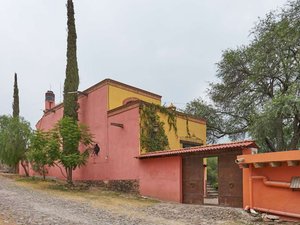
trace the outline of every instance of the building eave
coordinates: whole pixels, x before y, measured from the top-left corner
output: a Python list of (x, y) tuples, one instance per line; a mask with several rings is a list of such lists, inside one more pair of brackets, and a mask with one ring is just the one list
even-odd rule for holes
[(110, 79), (106, 79), (99, 82), (83, 91), (83, 93), (88, 94), (96, 90), (101, 87), (106, 85), (110, 85), (120, 87), (127, 89), (128, 89), (137, 93), (149, 96), (159, 100), (161, 100), (162, 96), (159, 95), (152, 92), (147, 91), (143, 89), (138, 88), (124, 83), (114, 80)]
[(248, 140), (250, 141), (229, 142), (231, 143), (218, 144), (206, 145), (194, 147), (169, 150), (159, 151), (142, 154), (138, 156), (136, 156), (136, 158), (141, 159), (151, 158), (164, 157), (176, 156), (181, 155), (197, 153), (214, 153), (227, 152), (246, 149), (249, 148), (258, 148), (258, 147), (254, 141)]

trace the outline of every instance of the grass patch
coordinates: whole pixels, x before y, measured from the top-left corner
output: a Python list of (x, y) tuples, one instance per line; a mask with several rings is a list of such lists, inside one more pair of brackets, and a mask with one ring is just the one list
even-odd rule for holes
[(51, 184), (51, 182), (48, 186), (49, 191), (50, 190), (59, 191), (66, 192), (70, 192), (75, 191), (70, 189), (65, 185), (61, 184)]
[(43, 180), (37, 177), (16, 177), (15, 180), (19, 182), (24, 182), (33, 183), (37, 183), (42, 181)]

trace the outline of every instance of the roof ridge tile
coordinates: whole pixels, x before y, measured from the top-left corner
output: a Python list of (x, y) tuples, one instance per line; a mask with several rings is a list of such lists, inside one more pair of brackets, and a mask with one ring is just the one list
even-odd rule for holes
[(258, 147), (255, 142), (256, 141), (247, 140), (243, 140), (245, 141), (239, 141), (226, 143), (214, 144), (205, 145), (194, 147), (176, 149), (159, 151), (151, 152), (142, 154), (136, 157), (137, 158), (144, 158), (155, 157), (171, 155), (175, 155), (187, 153), (196, 152), (206, 152), (216, 150), (226, 150), (240, 148), (249, 147), (253, 147), (258, 148)]

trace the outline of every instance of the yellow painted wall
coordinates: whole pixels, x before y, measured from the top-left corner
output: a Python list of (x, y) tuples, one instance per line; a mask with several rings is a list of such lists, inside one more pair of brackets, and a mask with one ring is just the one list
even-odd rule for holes
[[(162, 122), (164, 122), (164, 127), (169, 143), (169, 149), (178, 149), (183, 147), (180, 141), (181, 140), (194, 141), (199, 143), (200, 139), (202, 144), (206, 144), (206, 124), (202, 122), (197, 122), (192, 119), (188, 121), (188, 124), (190, 136), (188, 135), (187, 130), (187, 124), (185, 116), (177, 116), (177, 136), (172, 128), (170, 131), (166, 114), (158, 113)], [(110, 110), (118, 107), (123, 105), (124, 100), (130, 98), (136, 98), (149, 103), (153, 103), (161, 106), (161, 101), (153, 96), (147, 94), (134, 89), (130, 90), (130, 88), (108, 84), (108, 109)]]
[(167, 121), (167, 116), (163, 114), (159, 113), (158, 115), (160, 116), (160, 120), (165, 123), (164, 126), (166, 134), (168, 138), (169, 144), (170, 149), (177, 149), (182, 148), (182, 144), (180, 142), (181, 139), (192, 141), (194, 140), (197, 141), (202, 140), (203, 144), (206, 144), (206, 124), (201, 123), (192, 121), (190, 119), (188, 122), (189, 132), (191, 136), (189, 138), (187, 131), (187, 126), (186, 119), (182, 117), (177, 116), (177, 135), (176, 135), (174, 130), (169, 131), (169, 125)]
[(109, 85), (108, 102), (108, 109), (110, 110), (118, 107), (123, 105), (123, 101), (128, 98), (132, 97), (137, 98), (146, 102), (152, 103), (160, 105), (161, 103), (161, 101), (155, 98), (150, 96), (146, 96), (145, 94), (141, 93), (137, 93), (137, 91), (133, 90), (132, 91), (121, 87), (117, 87), (112, 85)]

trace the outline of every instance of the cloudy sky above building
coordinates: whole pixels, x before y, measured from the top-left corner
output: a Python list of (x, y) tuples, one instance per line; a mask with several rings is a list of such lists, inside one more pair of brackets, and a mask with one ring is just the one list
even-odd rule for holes
[[(74, 0), (78, 42), (78, 58), (80, 77), (80, 90), (84, 90), (90, 86), (106, 78), (110, 78), (162, 95), (164, 103), (168, 105), (172, 102), (180, 108), (184, 108), (186, 103), (198, 97), (206, 98), (205, 92), (210, 82), (216, 82), (216, 63), (221, 59), (222, 51), (231, 48), (246, 44), (250, 41), (249, 32), (256, 22), (268, 12), (283, 6), (286, 1), (282, 0), (130, 0)], [(67, 36), (66, 21), (66, 0), (0, 0), (0, 99), (1, 103), (0, 114), (12, 114), (13, 76), (17, 71), (19, 85), (21, 114), (34, 126), (43, 113), (45, 92), (50, 89), (56, 93), (56, 103), (62, 101), (62, 93), (65, 74), (66, 58), (66, 40)]]

